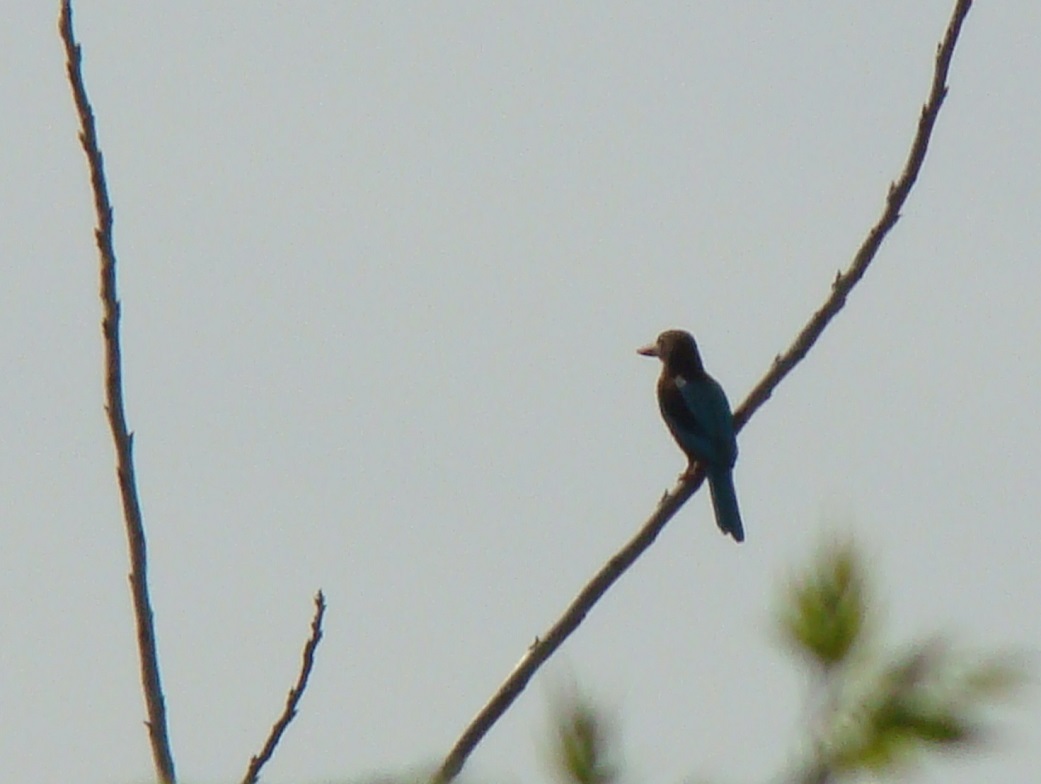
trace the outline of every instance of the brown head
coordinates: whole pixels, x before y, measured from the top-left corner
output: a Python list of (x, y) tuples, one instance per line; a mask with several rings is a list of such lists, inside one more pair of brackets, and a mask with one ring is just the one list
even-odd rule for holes
[(704, 373), (704, 368), (696, 342), (691, 334), (682, 330), (668, 330), (661, 333), (654, 343), (638, 349), (638, 353), (645, 356), (659, 357), (669, 372), (681, 375), (687, 378), (695, 377)]

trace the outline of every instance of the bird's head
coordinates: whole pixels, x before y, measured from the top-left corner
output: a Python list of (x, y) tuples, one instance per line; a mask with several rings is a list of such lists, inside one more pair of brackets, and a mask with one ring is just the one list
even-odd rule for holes
[(638, 349), (638, 353), (645, 356), (658, 357), (666, 367), (675, 372), (685, 374), (696, 374), (705, 372), (695, 339), (690, 333), (680, 330), (667, 330), (659, 335), (655, 342)]

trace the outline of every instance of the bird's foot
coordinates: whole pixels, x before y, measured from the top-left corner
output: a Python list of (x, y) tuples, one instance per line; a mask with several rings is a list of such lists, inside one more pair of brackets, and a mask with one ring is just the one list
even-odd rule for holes
[(684, 471), (680, 473), (678, 477), (678, 481), (685, 482), (693, 478), (695, 471), (695, 465), (691, 464)]

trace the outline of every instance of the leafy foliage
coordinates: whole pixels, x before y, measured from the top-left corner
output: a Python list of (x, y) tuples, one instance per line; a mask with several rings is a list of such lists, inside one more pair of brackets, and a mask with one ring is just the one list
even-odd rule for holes
[[(814, 718), (809, 747), (813, 750), (802, 771), (790, 780), (804, 784), (821, 784), (862, 773), (885, 774), (911, 763), (928, 751), (964, 748), (982, 740), (989, 732), (982, 714), (991, 702), (1014, 692), (1023, 680), (1023, 671), (1011, 657), (960, 654), (947, 641), (934, 636), (887, 653), (879, 638), (875, 598), (861, 557), (851, 542), (828, 546), (790, 582), (777, 616), (787, 641), (812, 664), (820, 689), (818, 714)], [(598, 710), (586, 699), (574, 697), (558, 706), (554, 754), (558, 777), (567, 784), (615, 784), (620, 777), (614, 755), (619, 745), (603, 712)]]
[(830, 546), (818, 560), (793, 581), (781, 619), (781, 625), (792, 643), (826, 669), (845, 661), (862, 636), (865, 625), (868, 601), (862, 567), (857, 554), (850, 543)]
[(618, 777), (614, 755), (617, 751), (618, 744), (604, 712), (598, 709), (588, 700), (577, 696), (569, 699), (557, 709), (557, 724), (553, 752), (561, 780), (570, 784), (614, 784)]
[(950, 644), (938, 638), (929, 638), (887, 655), (875, 638), (875, 624), (869, 622), (873, 600), (863, 563), (851, 543), (827, 548), (792, 584), (779, 618), (789, 640), (823, 673), (822, 689), (825, 696), (813, 745), (815, 752), (803, 781), (828, 781), (832, 775), (862, 771), (886, 772), (911, 761), (928, 748), (956, 748), (978, 742), (986, 733), (981, 713), (989, 702), (1014, 690), (1024, 675), (1009, 657), (959, 655)]

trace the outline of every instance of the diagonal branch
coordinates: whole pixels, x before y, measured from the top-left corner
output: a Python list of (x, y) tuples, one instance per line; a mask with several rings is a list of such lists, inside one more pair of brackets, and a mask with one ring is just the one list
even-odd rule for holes
[(314, 596), (315, 612), (311, 625), (311, 634), (303, 650), (301, 668), (296, 682), (289, 692), (283, 712), (272, 728), (260, 752), (251, 759), (245, 775), (241, 784), (256, 784), (262, 768), (271, 758), (285, 730), (296, 715), (298, 705), (306, 688), (313, 665), (316, 649), (323, 635), (322, 626), (326, 606), (324, 594), (320, 591)]
[(775, 358), (773, 366), (752, 390), (735, 413), (735, 429), (740, 430), (778, 385), (805, 356), (819, 338), (830, 321), (844, 306), (849, 293), (861, 279), (874, 258), (883, 240), (899, 219), (901, 210), (921, 170), (936, 120), (948, 90), (946, 82), (951, 61), (963, 22), (972, 5), (972, 0), (958, 0), (942, 41), (937, 48), (933, 78), (930, 93), (919, 117), (918, 126), (904, 168), (897, 181), (891, 183), (882, 215), (868, 233), (848, 269), (837, 274), (832, 284), (832, 292), (821, 308), (814, 314), (785, 353)]
[(147, 725), (157, 774), (162, 784), (172, 784), (176, 781), (160, 678), (153, 617), (147, 581), (147, 554), (144, 530), (132, 456), (133, 437), (127, 426), (123, 394), (119, 324), (120, 312), (116, 281), (116, 260), (113, 243), (113, 217), (93, 115), (83, 80), (81, 50), (75, 39), (72, 23), (71, 0), (63, 0), (59, 21), (59, 29), (67, 57), (67, 72), (81, 126), (79, 137), (88, 160), (97, 219), (95, 237), (100, 256), (101, 297), (104, 311), (102, 324), (106, 367), (106, 410), (115, 445), (118, 475), (131, 563), (130, 581), (136, 622), (142, 682), (147, 709)]
[[(900, 212), (921, 170), (935, 122), (947, 92), (946, 82), (950, 64), (962, 24), (972, 4), (972, 0), (957, 0), (944, 37), (937, 51), (931, 90), (924, 106), (905, 166), (898, 180), (891, 184), (882, 215), (870, 231), (847, 269), (836, 276), (830, 294), (823, 305), (812, 317), (785, 353), (776, 357), (771, 367), (735, 412), (735, 427), (739, 431), (771, 395), (776, 387), (807, 354), (832, 319), (843, 307), (850, 292), (863, 276), (887, 234), (900, 217)], [(481, 709), (447, 755), (434, 779), (437, 784), (446, 784), (457, 776), (475, 747), (520, 694), (536, 671), (576, 629), (604, 594), (654, 541), (666, 524), (702, 484), (705, 475), (699, 470), (694, 477), (680, 484), (664, 496), (655, 511), (634, 536), (599, 570), (542, 638), (537, 638), (486, 705)]]

